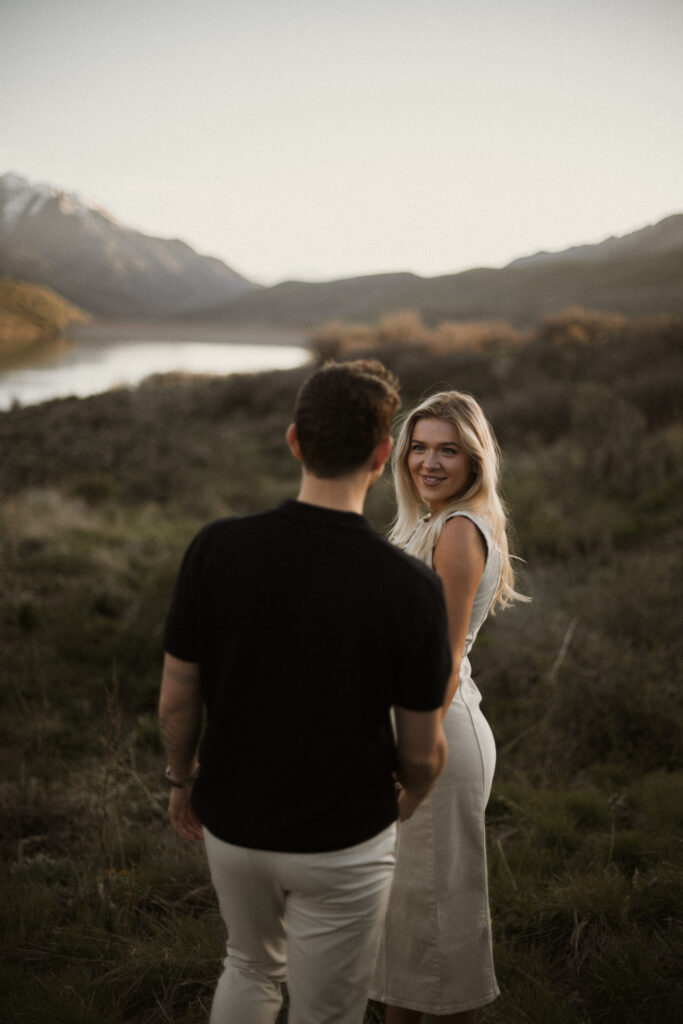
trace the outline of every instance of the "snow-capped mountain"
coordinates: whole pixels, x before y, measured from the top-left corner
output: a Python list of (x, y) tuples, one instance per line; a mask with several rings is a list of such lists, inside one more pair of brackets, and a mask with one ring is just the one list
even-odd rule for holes
[(37, 184), (12, 172), (0, 176), (0, 275), (47, 285), (75, 304), (96, 315), (110, 317), (174, 316), (227, 301), (259, 286), (247, 280), (218, 259), (199, 255), (184, 242), (150, 237), (120, 224), (102, 208), (47, 184)]

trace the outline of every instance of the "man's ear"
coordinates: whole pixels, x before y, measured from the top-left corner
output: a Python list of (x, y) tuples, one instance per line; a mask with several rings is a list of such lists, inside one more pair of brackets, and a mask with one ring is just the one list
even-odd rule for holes
[(372, 466), (373, 471), (382, 470), (388, 461), (390, 457), (393, 447), (393, 438), (389, 436), (381, 441), (375, 450)]
[(302, 455), (298, 441), (297, 433), (295, 424), (291, 423), (288, 427), (285, 434), (286, 440), (291, 451), (294, 456), (298, 461), (302, 461)]

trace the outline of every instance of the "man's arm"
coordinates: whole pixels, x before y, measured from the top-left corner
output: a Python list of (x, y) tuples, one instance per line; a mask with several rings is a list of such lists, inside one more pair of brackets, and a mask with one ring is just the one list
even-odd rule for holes
[(410, 818), (421, 801), (426, 797), (446, 763), (447, 746), (441, 723), (441, 708), (430, 711), (413, 711), (397, 706), (394, 708), (397, 740), (398, 768), (397, 776), (401, 787), (399, 794), (399, 817), (402, 821)]
[(195, 840), (203, 838), (202, 828), (190, 806), (191, 784), (190, 779), (196, 764), (196, 757), (201, 725), (202, 702), (199, 681), (199, 665), (184, 661), (165, 653), (159, 703), (159, 721), (161, 734), (172, 779), (185, 784), (181, 788), (172, 786), (169, 804), (169, 814), (174, 828), (184, 839)]

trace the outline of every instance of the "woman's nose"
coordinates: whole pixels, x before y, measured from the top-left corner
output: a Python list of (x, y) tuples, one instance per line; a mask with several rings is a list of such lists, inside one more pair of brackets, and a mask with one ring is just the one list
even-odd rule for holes
[(425, 463), (426, 467), (432, 467), (438, 465), (439, 460), (438, 453), (432, 451), (427, 451), (425, 455)]

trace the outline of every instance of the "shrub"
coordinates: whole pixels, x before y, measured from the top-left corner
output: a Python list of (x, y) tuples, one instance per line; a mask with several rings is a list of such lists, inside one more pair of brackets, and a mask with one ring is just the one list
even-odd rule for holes
[(596, 344), (607, 341), (622, 331), (627, 322), (626, 318), (619, 314), (600, 312), (577, 307), (544, 316), (535, 334), (541, 343), (556, 346)]

